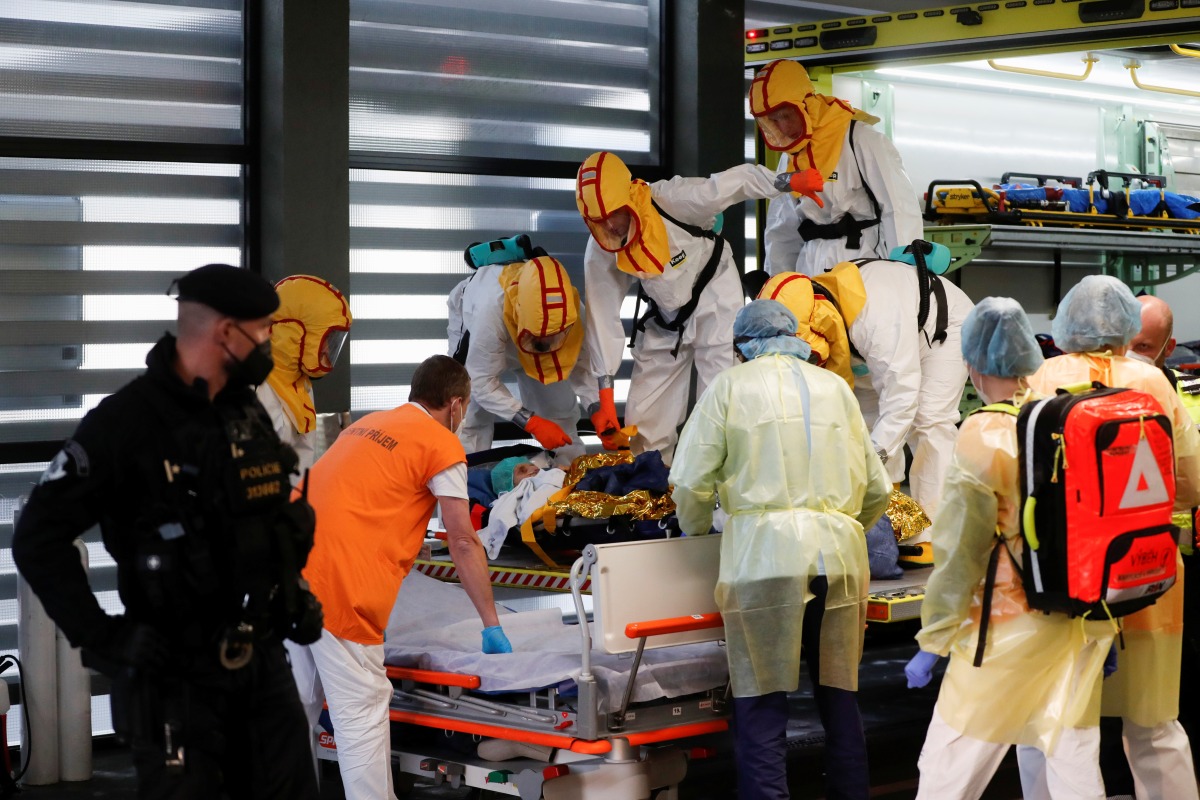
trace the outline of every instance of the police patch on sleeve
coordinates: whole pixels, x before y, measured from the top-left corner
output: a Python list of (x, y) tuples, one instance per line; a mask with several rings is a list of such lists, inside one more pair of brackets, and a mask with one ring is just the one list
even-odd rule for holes
[(73, 440), (68, 440), (50, 463), (39, 480), (39, 485), (49, 483), (71, 475), (86, 479), (90, 471), (88, 456), (82, 445)]

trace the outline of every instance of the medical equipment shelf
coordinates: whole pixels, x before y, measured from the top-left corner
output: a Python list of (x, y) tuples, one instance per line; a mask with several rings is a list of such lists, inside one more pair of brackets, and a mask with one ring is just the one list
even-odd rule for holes
[(1200, 236), (1190, 233), (1127, 231), (1122, 230), (982, 224), (929, 225), (924, 229), (927, 240), (945, 244), (952, 251), (952, 269), (958, 269), (969, 263), (979, 266), (1054, 266), (1087, 269), (1112, 275), (1133, 287), (1159, 285), (1184, 277), (1200, 269)]

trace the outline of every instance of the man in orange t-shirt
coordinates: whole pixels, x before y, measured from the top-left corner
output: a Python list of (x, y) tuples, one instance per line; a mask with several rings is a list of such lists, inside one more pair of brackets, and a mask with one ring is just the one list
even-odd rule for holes
[(347, 800), (378, 800), (394, 797), (391, 774), (388, 706), (392, 691), (383, 663), (384, 630), (402, 582), (421, 549), (429, 521), (438, 503), (457, 572), (483, 623), (483, 653), (511, 653), (511, 646), (499, 625), (484, 551), (469, 519), (465, 450), (455, 435), (470, 396), (470, 379), (464, 367), (450, 357), (439, 355), (425, 360), (413, 373), (409, 404), (368, 415), (346, 430), (314, 466), (309, 477), (308, 500), (317, 514), (315, 542), (303, 574), (326, 612), (322, 637), (314, 644), (289, 648), (294, 676), (312, 726), (327, 700), (337, 741), (339, 765)]

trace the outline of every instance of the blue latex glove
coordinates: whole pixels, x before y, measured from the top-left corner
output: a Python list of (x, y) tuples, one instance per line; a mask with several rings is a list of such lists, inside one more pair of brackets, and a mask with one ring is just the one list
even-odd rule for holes
[(512, 653), (512, 647), (501, 626), (496, 625), (485, 628), (482, 632), (482, 653), (489, 654)]
[(941, 656), (924, 651), (919, 651), (908, 663), (904, 669), (907, 679), (907, 688), (921, 688), (926, 686), (932, 678), (932, 670)]
[(1116, 643), (1113, 643), (1103, 665), (1103, 677), (1108, 678), (1117, 671), (1118, 667), (1117, 659), (1118, 659)]

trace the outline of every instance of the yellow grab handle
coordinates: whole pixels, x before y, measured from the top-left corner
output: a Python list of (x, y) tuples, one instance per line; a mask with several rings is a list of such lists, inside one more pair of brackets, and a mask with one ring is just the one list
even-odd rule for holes
[(1026, 539), (1034, 550), (1039, 549), (1039, 543), (1037, 538), (1034, 514), (1037, 502), (1035, 497), (1027, 498), (1023, 512), (1023, 532)]

